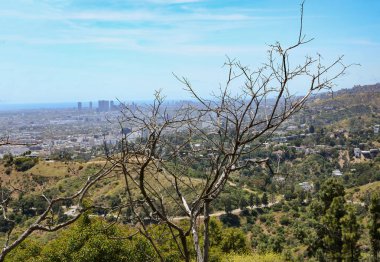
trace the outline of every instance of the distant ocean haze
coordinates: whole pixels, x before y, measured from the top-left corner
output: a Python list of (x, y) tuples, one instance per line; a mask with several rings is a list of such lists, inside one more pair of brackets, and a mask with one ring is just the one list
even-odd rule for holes
[[(17, 103), (13, 104), (9, 103), (0, 103), (0, 110), (3, 111), (26, 110), (41, 109), (53, 109), (58, 108), (56, 109), (69, 108), (73, 108), (77, 107), (77, 102), (64, 102), (60, 103)], [(87, 107), (86, 103), (83, 103), (83, 107)]]

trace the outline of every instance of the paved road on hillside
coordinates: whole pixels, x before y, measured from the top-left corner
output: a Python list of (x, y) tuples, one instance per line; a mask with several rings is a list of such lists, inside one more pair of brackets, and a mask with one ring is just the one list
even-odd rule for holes
[[(210, 217), (219, 217), (222, 215), (226, 214), (226, 212), (224, 211), (217, 211), (211, 214), (210, 213)], [(179, 217), (174, 217), (170, 219), (173, 221), (177, 221), (184, 220), (190, 218), (187, 216), (177, 216)], [(231, 214), (238, 215), (242, 211), (239, 207), (238, 209), (235, 209), (230, 212)], [(256, 206), (250, 207), (246, 207), (247, 209), (252, 210), (259, 208), (263, 208), (264, 207), (263, 205), (258, 207)], [(275, 204), (279, 203), (279, 201), (275, 201), (277, 202), (270, 203), (266, 206), (269, 207), (270, 207)], [(205, 217), (202, 215), (198, 218), (202, 219)]]

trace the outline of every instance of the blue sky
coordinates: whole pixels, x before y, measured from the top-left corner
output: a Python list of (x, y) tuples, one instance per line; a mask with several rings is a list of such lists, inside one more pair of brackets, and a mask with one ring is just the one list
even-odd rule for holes
[[(143, 100), (151, 98), (155, 89), (162, 89), (169, 99), (184, 99), (188, 98), (181, 85), (173, 76), (171, 72), (188, 77), (201, 95), (207, 95), (224, 81), (226, 72), (221, 68), (226, 56), (235, 57), (253, 68), (265, 62), (267, 45), (278, 41), (288, 45), (297, 39), (299, 19), (299, 1), (267, 0), (108, 0), (0, 0), (0, 103), (25, 103), (87, 101), (100, 99)], [(380, 15), (380, 0), (307, 0), (305, 4), (304, 20), (304, 33), (315, 40), (302, 49), (293, 59), (296, 63), (303, 55), (321, 53), (327, 62), (343, 54), (347, 63), (361, 63), (360, 67), (352, 67), (346, 75), (337, 82), (339, 88), (351, 87), (356, 84), (368, 84), (380, 82)], [(303, 92), (300, 84), (297, 91)]]

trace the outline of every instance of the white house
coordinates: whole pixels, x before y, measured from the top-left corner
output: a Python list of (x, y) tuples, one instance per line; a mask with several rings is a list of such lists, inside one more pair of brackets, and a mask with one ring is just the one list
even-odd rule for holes
[(354, 148), (354, 155), (356, 158), (360, 158), (361, 156), (361, 152), (360, 148)]
[(341, 176), (344, 174), (338, 169), (334, 170), (332, 172), (333, 177), (334, 176)]

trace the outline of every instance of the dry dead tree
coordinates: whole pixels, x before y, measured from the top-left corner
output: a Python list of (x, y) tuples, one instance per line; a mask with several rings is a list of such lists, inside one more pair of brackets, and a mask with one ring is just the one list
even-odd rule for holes
[[(165, 225), (171, 237), (185, 261), (190, 261), (193, 250), (198, 262), (208, 261), (210, 244), (209, 225), (212, 203), (221, 193), (232, 172), (239, 170), (253, 164), (267, 163), (267, 159), (248, 159), (250, 154), (262, 146), (263, 141), (267, 139), (286, 121), (303, 108), (311, 95), (322, 90), (330, 90), (334, 85), (334, 80), (342, 76), (350, 65), (342, 64), (343, 55), (323, 66), (321, 56), (306, 56), (304, 62), (295, 66), (290, 63), (292, 52), (311, 41), (303, 36), (303, 4), (301, 4), (301, 17), (299, 34), (296, 43), (288, 47), (284, 47), (279, 43), (269, 46), (267, 62), (254, 71), (233, 59), (227, 59), (225, 66), (227, 70), (227, 80), (210, 99), (202, 98), (187, 78), (176, 76), (193, 98), (193, 102), (184, 103), (173, 109), (168, 108), (161, 93), (157, 92), (153, 103), (145, 106), (124, 106), (120, 123), (121, 127), (131, 127), (124, 135), (115, 154), (106, 149), (108, 164), (103, 169), (89, 179), (77, 193), (70, 197), (51, 199), (44, 197), (48, 204), (44, 212), (36, 218), (35, 222), (14, 240), (11, 238), (12, 228), (8, 233), (8, 239), (0, 254), (0, 262), (13, 249), (36, 230), (55, 231), (74, 222), (87, 208), (82, 202), (88, 191), (95, 183), (114, 171), (123, 177), (128, 203), (124, 203), (115, 209), (118, 213), (117, 218), (122, 216), (122, 208), (128, 207), (128, 219), (151, 243), (160, 259), (164, 260), (157, 237), (152, 235), (150, 223)], [(77, 215), (62, 223), (52, 223), (53, 205), (66, 200), (76, 200), (81, 209)], [(10, 196), (18, 190), (13, 189), (1, 199), (0, 205), (4, 219), (13, 225), (16, 224), (6, 215)], [(292, 88), (295, 80), (303, 79), (305, 95), (296, 96)], [(191, 173), (191, 166), (204, 164), (202, 178), (194, 178)], [(186, 216), (187, 224), (179, 223), (172, 218), (179, 215)], [(199, 216), (203, 216), (203, 232), (201, 232)], [(192, 246), (188, 245), (188, 238), (192, 238)]]
[[(262, 141), (269, 138), (278, 127), (303, 108), (311, 95), (322, 90), (330, 90), (334, 85), (334, 80), (343, 75), (350, 65), (343, 64), (341, 56), (327, 65), (322, 65), (322, 58), (319, 54), (315, 57), (306, 56), (304, 62), (295, 66), (291, 64), (291, 53), (311, 41), (303, 36), (303, 4), (301, 4), (301, 20), (298, 38), (295, 44), (285, 48), (279, 43), (269, 46), (267, 62), (255, 71), (235, 60), (228, 58), (225, 64), (228, 74), (226, 81), (210, 99), (202, 98), (187, 78), (176, 76), (193, 98), (194, 102), (184, 103), (173, 110), (167, 107), (160, 92), (156, 93), (154, 103), (146, 106), (124, 106), (123, 116), (120, 121), (121, 127), (130, 126), (132, 131), (125, 135), (121, 144), (121, 153), (110, 160), (124, 177), (128, 199), (132, 202), (141, 201), (139, 205), (132, 205), (131, 223), (139, 224), (139, 230), (151, 243), (163, 261), (159, 245), (151, 235), (145, 221), (147, 219), (166, 225), (185, 262), (191, 260), (191, 251), (195, 250), (197, 262), (208, 261), (210, 244), (209, 235), (209, 222), (212, 202), (220, 195), (231, 173), (252, 164), (267, 162), (267, 159), (248, 159), (249, 154), (262, 146)], [(203, 179), (192, 179), (189, 168), (195, 163), (207, 163)], [(304, 95), (296, 96), (292, 88), (295, 80), (303, 79)], [(188, 224), (183, 226), (173, 220), (173, 216), (186, 215)], [(201, 235), (198, 218), (203, 214), (203, 231)], [(192, 237), (193, 245), (189, 248), (187, 240)]]

